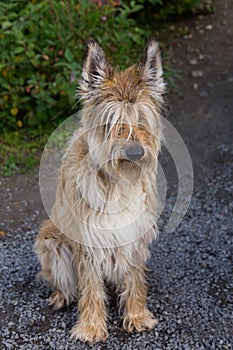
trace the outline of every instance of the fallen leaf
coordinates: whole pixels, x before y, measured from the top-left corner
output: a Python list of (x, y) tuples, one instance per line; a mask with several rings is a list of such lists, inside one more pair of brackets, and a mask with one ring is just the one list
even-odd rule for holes
[(0, 231), (0, 236), (6, 236), (8, 234), (6, 232), (2, 231)]

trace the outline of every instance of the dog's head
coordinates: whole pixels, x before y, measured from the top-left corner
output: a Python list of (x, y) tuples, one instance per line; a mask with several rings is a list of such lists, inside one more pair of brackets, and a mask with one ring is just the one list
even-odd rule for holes
[(78, 95), (83, 101), (82, 118), (82, 125), (91, 158), (95, 165), (112, 176), (118, 175), (139, 174), (141, 169), (150, 167), (155, 169), (162, 136), (160, 115), (163, 99), (164, 85), (160, 52), (157, 42), (152, 38), (145, 48), (140, 62), (122, 72), (118, 72), (110, 65), (102, 48), (93, 40), (88, 41), (80, 81)]

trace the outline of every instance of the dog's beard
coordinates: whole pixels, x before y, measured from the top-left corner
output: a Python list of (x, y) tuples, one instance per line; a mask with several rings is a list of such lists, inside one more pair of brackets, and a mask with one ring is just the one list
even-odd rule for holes
[[(102, 136), (105, 136), (101, 129), (95, 129), (90, 132), (87, 137), (90, 160), (96, 170), (99, 171), (111, 180), (127, 179), (132, 183), (141, 180), (144, 175), (149, 171), (155, 170), (157, 163), (157, 156), (155, 144), (150, 143), (141, 145), (140, 141), (136, 142), (130, 139), (117, 138), (109, 139)], [(132, 160), (127, 156), (127, 148), (132, 145), (139, 145), (143, 147), (143, 155), (140, 159)]]
[(109, 161), (106, 165), (105, 169), (103, 169), (105, 172), (113, 178), (118, 179), (126, 179), (130, 180), (131, 183), (134, 183), (140, 180), (142, 176), (142, 168), (135, 162), (130, 161), (126, 159), (120, 158), (116, 159), (112, 160), (114, 161)]
[(101, 170), (110, 177), (114, 179), (128, 179), (131, 183), (135, 183), (139, 181), (144, 177), (145, 177), (147, 172), (155, 169), (156, 165), (156, 160), (150, 151), (146, 150), (146, 152), (142, 159), (133, 161), (128, 159), (125, 153), (125, 149), (121, 146), (115, 147), (109, 152), (109, 158), (104, 164)]

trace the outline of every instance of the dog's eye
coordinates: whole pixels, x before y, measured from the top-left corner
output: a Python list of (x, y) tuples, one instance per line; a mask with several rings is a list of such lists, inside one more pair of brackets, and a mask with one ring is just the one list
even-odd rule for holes
[(127, 127), (123, 126), (122, 126), (117, 130), (117, 134), (119, 135), (123, 135), (121, 134), (127, 133), (125, 132), (129, 129)]

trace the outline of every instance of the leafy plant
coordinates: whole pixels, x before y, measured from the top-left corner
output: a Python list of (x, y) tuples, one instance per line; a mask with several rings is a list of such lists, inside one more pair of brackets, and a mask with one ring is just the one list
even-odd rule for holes
[(2, 88), (0, 92), (0, 120), (3, 130), (17, 130), (24, 127), (37, 128), (45, 128), (65, 118), (71, 111), (76, 80), (81, 68), (80, 64), (82, 57), (86, 39), (92, 37), (102, 44), (107, 52), (111, 52), (114, 62), (121, 66), (130, 62), (135, 50), (135, 44), (142, 45), (145, 31), (137, 27), (135, 20), (128, 16), (132, 13), (140, 10), (141, 6), (134, 1), (129, 5), (116, 6), (114, 0), (105, 3), (101, 1), (67, 0), (62, 1), (50, 0), (33, 1), (21, 0), (22, 1), (0, 2), (0, 48), (1, 52), (0, 75), (0, 83)]
[[(200, 4), (202, 0), (123, 0), (60, 0), (12, 0), (0, 2), (0, 114), (1, 136), (0, 173), (7, 175), (31, 168), (38, 162), (39, 150), (46, 140), (46, 135), (63, 120), (73, 112), (75, 88), (77, 79), (80, 73), (83, 52), (86, 40), (91, 37), (101, 44), (114, 64), (122, 68), (135, 62), (138, 58), (139, 52), (143, 46), (146, 38), (150, 36), (146, 17), (148, 13), (164, 19), (171, 14), (182, 13), (186, 11), (194, 11), (196, 5)], [(165, 75), (172, 86), (174, 73), (165, 64)], [(145, 12), (144, 21), (140, 26), (138, 19)]]

